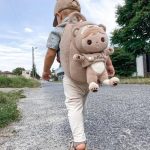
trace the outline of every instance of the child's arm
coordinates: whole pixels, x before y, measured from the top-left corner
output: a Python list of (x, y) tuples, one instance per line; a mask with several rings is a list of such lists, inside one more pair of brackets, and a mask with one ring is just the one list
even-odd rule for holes
[(107, 71), (109, 76), (114, 76), (115, 75), (115, 71), (113, 65), (112, 66), (112, 62), (109, 56), (106, 63), (106, 65)]
[(50, 75), (51, 75), (50, 69), (54, 61), (56, 54), (56, 50), (54, 49), (48, 48), (45, 58), (44, 63), (43, 71), (42, 78), (45, 80), (49, 80), (50, 79)]

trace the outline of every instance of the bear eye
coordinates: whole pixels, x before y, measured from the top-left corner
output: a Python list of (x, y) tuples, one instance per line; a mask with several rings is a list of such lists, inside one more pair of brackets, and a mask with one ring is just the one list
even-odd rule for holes
[(101, 39), (102, 42), (105, 42), (105, 38), (103, 36)]
[(92, 44), (92, 41), (91, 40), (87, 40), (87, 44), (90, 45)]

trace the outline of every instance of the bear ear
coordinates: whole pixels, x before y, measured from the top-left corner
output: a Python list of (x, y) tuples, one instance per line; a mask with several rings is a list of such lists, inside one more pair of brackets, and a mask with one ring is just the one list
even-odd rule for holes
[(78, 35), (79, 28), (75, 27), (77, 28), (74, 28), (72, 32), (74, 37), (76, 37), (77, 33)]
[(98, 26), (103, 28), (103, 29), (106, 33), (106, 26), (102, 25), (104, 24), (100, 24)]

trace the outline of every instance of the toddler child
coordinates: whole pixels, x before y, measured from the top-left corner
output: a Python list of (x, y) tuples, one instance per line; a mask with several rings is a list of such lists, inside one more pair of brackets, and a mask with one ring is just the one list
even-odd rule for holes
[[(66, 98), (65, 102), (68, 112), (68, 117), (73, 137), (73, 142), (70, 148), (70, 150), (86, 150), (86, 138), (84, 130), (84, 129), (83, 108), (86, 101), (87, 96), (89, 92), (88, 85), (87, 83), (83, 84), (77, 83), (68, 77), (68, 76), (64, 75), (63, 82), (64, 89), (64, 93)], [(51, 74), (50, 69), (54, 61), (56, 55), (59, 54), (60, 48), (59, 50), (59, 45), (61, 38), (61, 34), (62, 36), (66, 23), (67, 25), (67, 19), (68, 15), (76, 11), (79, 12), (81, 11), (80, 5), (78, 1), (76, 0), (57, 0), (54, 12), (55, 18), (53, 24), (54, 28), (51, 32), (48, 39), (47, 43), (47, 47), (48, 49), (45, 58), (44, 63), (43, 74), (42, 76), (44, 80), (49, 80)], [(109, 58), (106, 64), (108, 73), (111, 76), (113, 76), (115, 72), (112, 64), (110, 58)]]

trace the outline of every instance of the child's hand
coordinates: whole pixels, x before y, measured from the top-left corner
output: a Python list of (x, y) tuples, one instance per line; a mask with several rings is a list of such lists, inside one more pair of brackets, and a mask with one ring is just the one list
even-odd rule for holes
[(47, 81), (51, 80), (50, 79), (51, 72), (49, 71), (47, 72), (43, 72), (42, 76), (42, 80), (43, 79)]
[(113, 65), (111, 65), (107, 66), (107, 68), (108, 76), (113, 77), (115, 75), (115, 71)]

